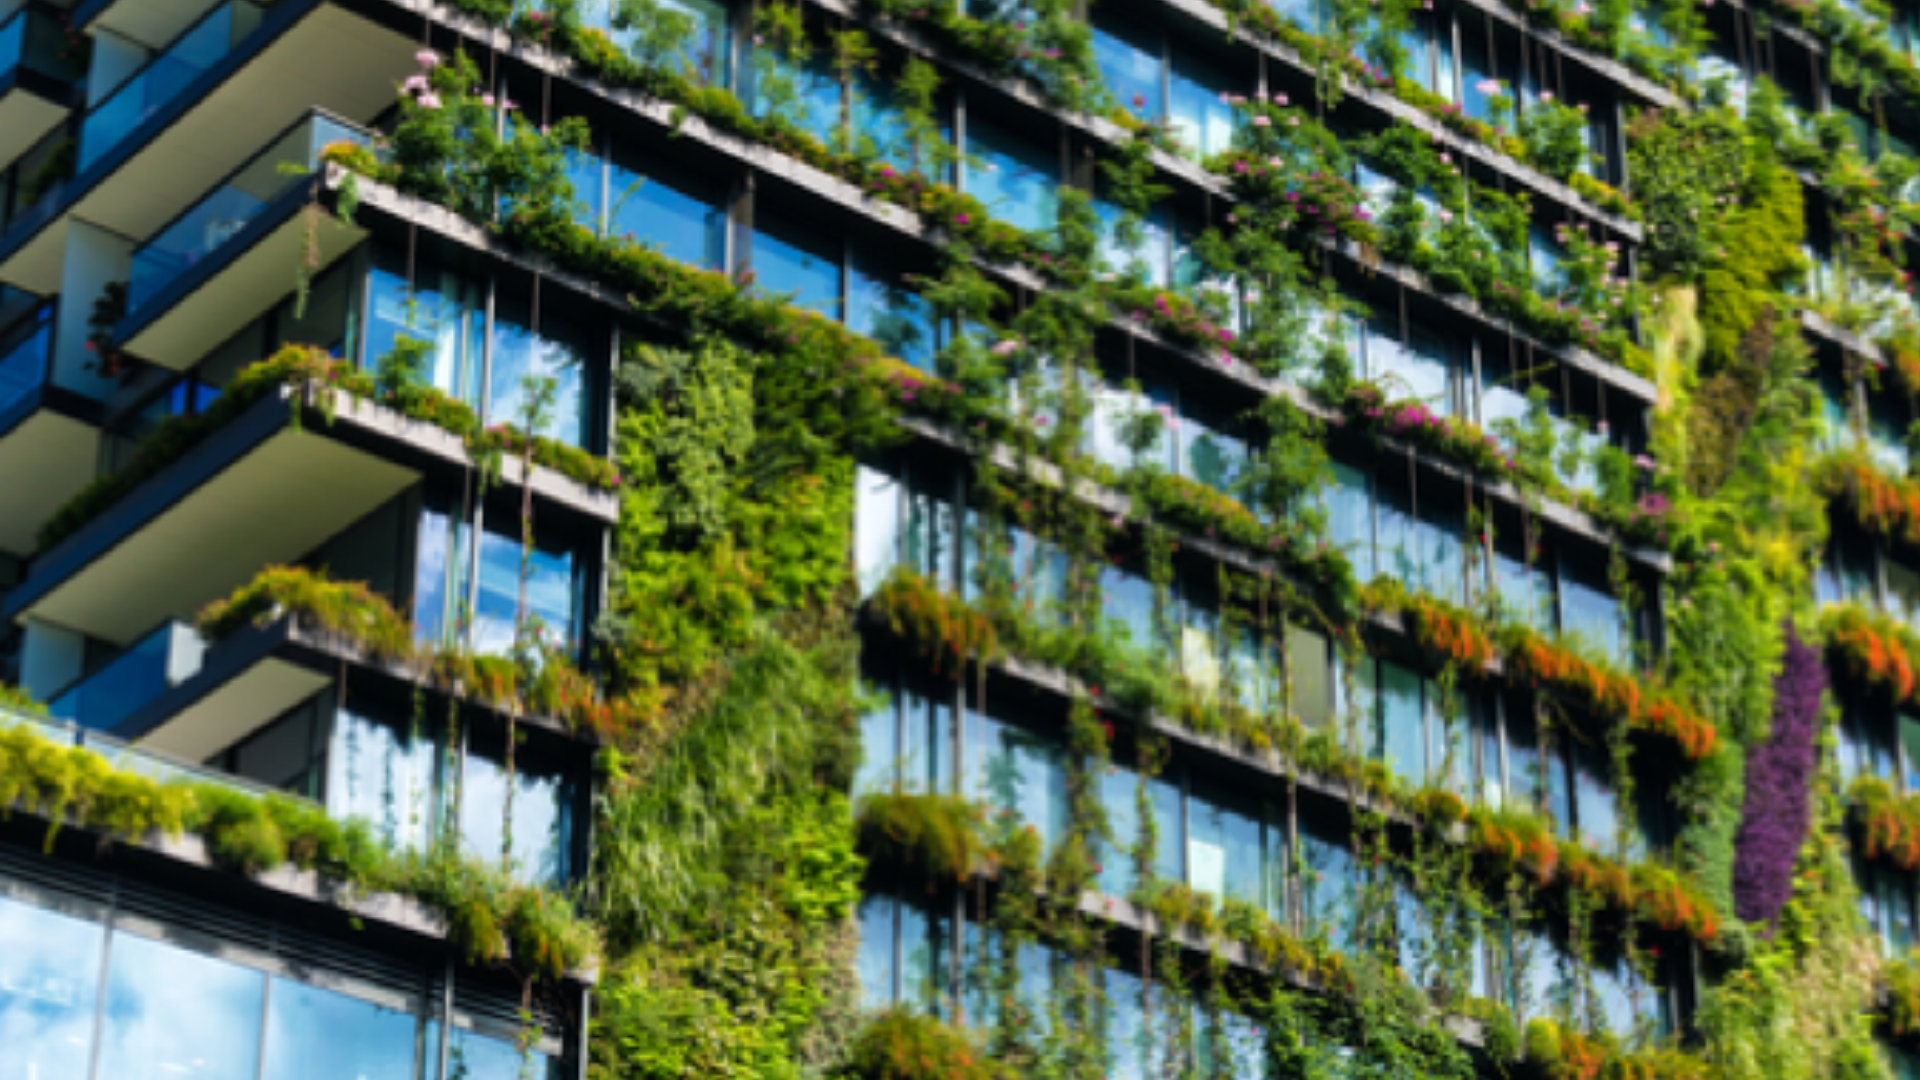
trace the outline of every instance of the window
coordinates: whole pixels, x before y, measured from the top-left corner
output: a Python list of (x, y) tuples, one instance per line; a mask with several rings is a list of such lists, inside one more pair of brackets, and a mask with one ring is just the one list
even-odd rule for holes
[(0, 895), (0, 1045), (6, 1046), (5, 1076), (29, 1078), (84, 1077), (90, 1073), (90, 1048), (94, 1040), (104, 928), (93, 922)]
[(384, 246), (377, 248), (370, 279), (366, 338), (360, 366), (375, 370), (402, 340), (425, 341), (431, 348), (429, 363), (432, 386), (453, 397), (470, 402), (477, 400), (483, 360), (484, 322), (484, 284), (440, 268), (428, 260), (420, 260), (413, 270), (410, 287), (404, 251)]
[(1062, 750), (1051, 741), (970, 707), (965, 712), (964, 752), (965, 760), (963, 795), (986, 805), (991, 814), (1034, 829), (1048, 849), (1064, 835), (1068, 822), (1066, 776)]
[[(417, 1020), (407, 1012), (276, 976), (272, 981), (265, 1037), (264, 1076), (292, 1080), (323, 1080), (327, 1078), (359, 1078), (363, 1080), (407, 1080), (414, 1075)], [(501, 1076), (518, 1075), (518, 1058), (516, 1053), (513, 1071), (494, 1074)]]
[(788, 296), (791, 304), (838, 321), (842, 318), (841, 252), (837, 238), (820, 228), (789, 217), (768, 214), (757, 216), (753, 240), (752, 263), (755, 286), (768, 294)]
[(383, 844), (406, 850), (425, 851), (439, 827), (437, 799), (443, 752), (437, 740), (429, 734), (390, 724), (354, 708), (339, 708), (328, 745), (325, 802), (329, 816), (339, 819), (357, 817), (367, 821)]
[(716, 269), (725, 263), (726, 219), (722, 195), (708, 184), (680, 176), (663, 161), (649, 160), (643, 163), (617, 150), (608, 177), (608, 233), (647, 244), (668, 257), (693, 266)]
[[(498, 290), (493, 345), (488, 361), (488, 391), (484, 412), (487, 421), (529, 429), (572, 447), (588, 447), (596, 360), (611, 354), (611, 341), (605, 323), (548, 290), (537, 327), (528, 292), (501, 284)], [(544, 402), (535, 395), (544, 381), (552, 386)]]
[(965, 135), (964, 190), (981, 201), (993, 217), (1021, 229), (1038, 232), (1054, 226), (1059, 164), (1055, 146), (1020, 134), (976, 112), (969, 113)]
[(950, 792), (954, 787), (952, 759), (954, 751), (951, 702), (943, 695), (930, 693), (912, 685), (890, 685), (884, 688), (884, 700), (862, 719), (863, 760), (855, 779), (854, 794), (893, 792), (922, 793)]
[[(480, 534), (478, 587), (470, 598), (467, 584), (473, 580), (468, 562), (470, 523), (452, 514), (445, 501), (432, 492), (421, 512), (417, 536), (414, 587), (414, 617), (417, 637), (424, 642), (463, 640), (477, 651), (505, 655), (524, 637), (528, 642), (538, 639), (576, 652), (582, 644), (585, 557), (549, 538), (536, 535), (530, 551), (523, 552), (516, 519), (506, 520), (514, 534), (497, 531), (494, 517)], [(525, 606), (520, 606), (524, 573)]]
[(191, 950), (134, 934), (114, 933), (99, 1054), (99, 1074), (127, 1080), (253, 1080), (258, 1064), (266, 978), (259, 972)]
[(924, 371), (933, 371), (936, 349), (941, 345), (932, 306), (911, 290), (905, 272), (868, 248), (856, 247), (851, 251), (846, 320), (849, 329), (874, 339), (886, 352)]
[(842, 86), (831, 62), (830, 48), (815, 43), (802, 61), (755, 35), (750, 109), (754, 116), (764, 119), (776, 115), (830, 147), (837, 146), (845, 129), (842, 120)]
[(1572, 637), (1616, 664), (1626, 664), (1632, 659), (1624, 611), (1605, 578), (1603, 566), (1594, 565), (1595, 560), (1566, 557), (1562, 555), (1559, 578), (1560, 628), (1562, 634)]
[(560, 884), (571, 879), (575, 809), (582, 795), (573, 776), (525, 747), (516, 747), (511, 777), (506, 769), (503, 740), (495, 733), (470, 732), (467, 752), (463, 755), (459, 796), (459, 828), (462, 848), (479, 859), (509, 868), (515, 879)]
[(1299, 827), (1301, 850), (1300, 865), (1302, 922), (1309, 935), (1322, 934), (1337, 948), (1345, 948), (1350, 940), (1352, 903), (1357, 875), (1347, 823), (1342, 813), (1331, 807), (1302, 800)]
[(949, 958), (953, 932), (950, 918), (924, 908), (921, 901), (877, 891), (866, 895), (858, 910), (861, 940), (858, 964), (863, 1005), (877, 1009), (901, 1003), (939, 1013), (949, 997), (951, 963)]

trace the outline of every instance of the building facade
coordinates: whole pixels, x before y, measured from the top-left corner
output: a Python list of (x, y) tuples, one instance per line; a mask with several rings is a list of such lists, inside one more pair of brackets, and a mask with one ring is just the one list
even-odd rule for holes
[[(1910, 478), (1920, 336), (1904, 267), (1920, 136), (1913, 10), (1889, 5), (1412, 3), (574, 0), (527, 5), (401, 0), (26, 0), (0, 19), (0, 677), (20, 691), (0, 765), (25, 778), (0, 853), (0, 1078), (665, 1076), (674, 1027), (763, 1033), (802, 1070), (872, 1074), (870, 1024), (929, 1017), (1020, 1074), (1119, 1077), (1461, 1074), (1604, 1075), (1729, 1075), (1728, 987), (1824, 899), (1846, 912), (1802, 937), (1882, 953), (1845, 999), (1787, 993), (1870, 1018), (1789, 1060), (1823, 1072), (1852, 1045), (1888, 1075), (1920, 1075), (1897, 1002), (1918, 915), (1920, 705), (1906, 651), (1920, 607), (1920, 493)], [(781, 906), (780, 925), (847, 935), (832, 964), (794, 943), (801, 970), (844, 975), (782, 1020), (755, 1018), (739, 970), (786, 965), (721, 916), (699, 934), (699, 873), (676, 893), (641, 859), (677, 821), (689, 851), (740, 859), (748, 813), (663, 811), (647, 790), (703, 791), (694, 738), (765, 647), (749, 626), (800, 639), (795, 613), (822, 615), (860, 648), (838, 713), (858, 765), (807, 772), (861, 850), (857, 901)], [(110, 818), (52, 772), (96, 750), (154, 806), (191, 791), (184, 820)], [(346, 888), (300, 830), (330, 818), (407, 869)], [(549, 902), (600, 924), (598, 966), (531, 961)], [(1832, 721), (1784, 719), (1800, 639), (1813, 643)], [(238, 857), (232, 805), (275, 806), (278, 858)], [(1356, 1002), (1388, 986), (1419, 1036), (1380, 1034)], [(481, 894), (512, 916), (495, 942), (461, 914)], [(794, 798), (773, 770), (745, 770), (760, 800)], [(671, 978), (657, 955), (696, 939), (707, 949)], [(964, 833), (952, 876), (922, 840)], [(708, 1046), (677, 1066), (688, 1075), (735, 1060)], [(692, 985), (727, 1016), (672, 1011)], [(791, 854), (764, 859), (769, 882), (799, 876)], [(1754, 764), (1806, 759), (1793, 784)]]

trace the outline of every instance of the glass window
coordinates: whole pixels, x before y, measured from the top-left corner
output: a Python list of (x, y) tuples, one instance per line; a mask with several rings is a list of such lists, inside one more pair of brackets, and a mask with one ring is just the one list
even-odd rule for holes
[(1625, 626), (1621, 607), (1603, 576), (1604, 570), (1587, 564), (1580, 559), (1562, 559), (1559, 595), (1562, 633), (1578, 639), (1615, 663), (1624, 663), (1629, 659)]
[[(473, 616), (470, 646), (478, 652), (502, 655), (511, 652), (516, 642), (516, 624), (523, 569), (523, 550), (520, 538), (505, 536), (489, 528), (481, 536), (479, 555), (479, 587)], [(578, 562), (572, 552), (555, 548), (535, 537), (532, 549), (524, 553), (525, 593), (525, 636), (563, 644), (571, 651), (579, 649)]]
[(48, 1080), (88, 1076), (94, 1034), (104, 929), (96, 923), (42, 908), (0, 895), (0, 1047), (0, 1080)]
[(522, 1051), (512, 1039), (487, 1035), (456, 1026), (450, 1032), (448, 1042), (448, 1068), (450, 1080), (538, 1080), (554, 1077), (556, 1063), (545, 1055), (535, 1050)]
[(1030, 733), (969, 708), (966, 714), (965, 750), (967, 760), (965, 796), (986, 804), (992, 812), (1036, 830), (1048, 848), (1063, 834), (1068, 823), (1066, 777), (1060, 748)]
[(97, 1074), (117, 1080), (253, 1080), (258, 1069), (265, 979), (262, 973), (177, 946), (123, 932), (114, 933)]
[(842, 111), (841, 86), (827, 49), (814, 47), (804, 61), (797, 61), (778, 48), (760, 45), (761, 38), (755, 37), (752, 107), (753, 116), (764, 118), (775, 113), (829, 147), (833, 147), (841, 130)]
[(967, 122), (964, 190), (981, 201), (993, 217), (1024, 230), (1041, 231), (1054, 225), (1058, 163), (1056, 150), (1049, 144), (1021, 136), (984, 117), (970, 114)]
[(1117, 105), (1149, 123), (1157, 121), (1164, 115), (1163, 70), (1160, 44), (1156, 36), (1127, 23), (1098, 20), (1093, 30), (1093, 53), (1106, 87)]
[(429, 266), (416, 268), (414, 288), (408, 287), (402, 254), (382, 247), (369, 279), (368, 327), (362, 366), (372, 371), (401, 339), (429, 342), (434, 348), (430, 361), (432, 385), (443, 392), (470, 403), (478, 398), (483, 333), (482, 288), (477, 284)]
[(1281, 864), (1278, 851), (1269, 851), (1262, 810), (1257, 803), (1235, 797), (1223, 790), (1196, 794), (1189, 804), (1190, 823), (1187, 846), (1190, 886), (1223, 899), (1241, 899), (1277, 918), (1280, 914), (1280, 896), (1267, 869)]
[(933, 307), (910, 289), (904, 275), (864, 248), (855, 248), (852, 253), (846, 318), (849, 329), (874, 339), (890, 354), (924, 371), (934, 370), (934, 355), (938, 345)]
[(1107, 895), (1128, 896), (1136, 880), (1134, 853), (1140, 843), (1140, 826), (1138, 800), (1140, 776), (1131, 769), (1117, 764), (1109, 766), (1099, 780), (1099, 796), (1106, 815), (1111, 839), (1101, 844), (1098, 856), (1098, 888)]
[(623, 164), (618, 153), (608, 175), (609, 234), (647, 244), (669, 257), (692, 266), (716, 269), (724, 264), (727, 219), (718, 194), (702, 193), (699, 185), (667, 179), (657, 169), (651, 174), (640, 171), (638, 165)]
[(1311, 729), (1327, 727), (1333, 721), (1333, 676), (1328, 643), (1325, 635), (1304, 627), (1289, 625), (1286, 630), (1286, 661), (1292, 696), (1290, 704), (1293, 714), (1302, 724)]
[(1616, 837), (1618, 822), (1618, 805), (1612, 782), (1612, 763), (1609, 749), (1596, 738), (1582, 738), (1577, 733), (1568, 736), (1572, 758), (1572, 768), (1575, 781), (1575, 807), (1578, 834), (1584, 842), (1593, 847), (1611, 847)]
[(869, 153), (904, 170), (919, 170), (904, 111), (895, 99), (890, 81), (861, 70), (855, 73), (851, 106), (852, 124), (857, 153)]
[(1415, 672), (1390, 661), (1378, 661), (1377, 731), (1374, 756), (1383, 759), (1398, 778), (1418, 784), (1426, 780), (1426, 751), (1421, 677)]
[(1331, 466), (1331, 480), (1323, 489), (1327, 512), (1329, 535), (1335, 547), (1346, 555), (1359, 582), (1370, 581), (1377, 573), (1374, 553), (1371, 486), (1368, 475), (1361, 470), (1335, 462)]
[(269, 1003), (263, 1076), (288, 1080), (345, 1078), (349, 1080), (413, 1080), (417, 1021), (410, 1013), (282, 978), (274, 978)]
[(1148, 1076), (1150, 1041), (1145, 1013), (1145, 986), (1140, 977), (1129, 972), (1111, 968), (1105, 970), (1105, 1005), (1107, 1012), (1107, 1044), (1111, 1065), (1106, 1074), (1107, 1080), (1144, 1080)]
[(572, 187), (576, 203), (576, 223), (584, 225), (598, 235), (606, 234), (606, 221), (604, 199), (606, 184), (606, 159), (591, 151), (568, 150), (564, 151), (566, 178)]
[(1898, 715), (1899, 735), (1903, 757), (1903, 769), (1905, 780), (1905, 790), (1909, 793), (1920, 793), (1920, 717), (1904, 711)]
[(1332, 813), (1316, 807), (1312, 812), (1303, 809), (1300, 831), (1302, 849), (1300, 863), (1302, 909), (1308, 933), (1320, 931), (1337, 947), (1344, 948), (1350, 939), (1350, 912), (1356, 873), (1348, 832), (1343, 822)]
[(588, 363), (593, 354), (606, 351), (605, 329), (589, 318), (546, 318), (543, 330), (533, 331), (525, 300), (502, 287), (489, 366), (489, 382), (486, 415), (489, 422), (510, 424), (521, 429), (528, 428), (528, 410), (536, 403), (531, 394), (538, 380), (551, 380), (553, 392), (534, 418), (536, 433), (577, 448), (587, 445), (587, 411), (590, 400)]
[(821, 231), (767, 214), (765, 221), (757, 220), (753, 239), (752, 266), (756, 287), (769, 294), (789, 296), (789, 302), (798, 307), (817, 312), (835, 321), (842, 318), (841, 296), (842, 288), (839, 244)]
[(1416, 400), (1442, 416), (1452, 413), (1450, 359), (1441, 339), (1418, 329), (1405, 342), (1401, 341), (1398, 328), (1390, 321), (1375, 319), (1367, 324), (1365, 377), (1383, 386), (1389, 398)]
[(1154, 817), (1156, 847), (1153, 872), (1161, 881), (1186, 882), (1186, 850), (1181, 787), (1166, 777), (1154, 777), (1149, 780), (1149, 797)]
[(862, 1006), (875, 1011), (886, 1008), (897, 1001), (895, 949), (901, 914), (901, 901), (883, 894), (869, 893), (861, 900), (857, 915), (860, 938), (857, 966)]
[(344, 708), (338, 710), (328, 750), (326, 804), (329, 815), (337, 818), (358, 817), (367, 821), (385, 844), (411, 850), (426, 850), (436, 830), (435, 789), (440, 750), (435, 740)]
[(1172, 54), (1169, 121), (1175, 138), (1194, 156), (1202, 160), (1231, 149), (1235, 126), (1233, 109), (1222, 99), (1222, 94), (1232, 89), (1237, 82), (1211, 65), (1176, 47)]
[(460, 838), (463, 849), (482, 860), (504, 864), (516, 880), (558, 884), (568, 881), (571, 865), (573, 810), (577, 795), (574, 783), (563, 771), (528, 759), (524, 750), (517, 752), (511, 779), (496, 750), (473, 745), (465, 755), (459, 797)]
[(1111, 627), (1123, 633), (1128, 643), (1140, 646), (1150, 645), (1154, 639), (1154, 586), (1147, 579), (1111, 566), (1104, 566), (1101, 571), (1101, 595), (1103, 616)]
[(863, 465), (858, 468), (856, 476), (855, 567), (861, 596), (870, 596), (886, 579), (898, 562), (902, 526), (901, 481), (886, 473)]
[(465, 603), (461, 584), (465, 579), (467, 532), (464, 522), (457, 522), (445, 511), (428, 507), (423, 509), (417, 535), (416, 568), (413, 592), (416, 639), (423, 643), (447, 643), (457, 634), (457, 623), (449, 618), (455, 603)]

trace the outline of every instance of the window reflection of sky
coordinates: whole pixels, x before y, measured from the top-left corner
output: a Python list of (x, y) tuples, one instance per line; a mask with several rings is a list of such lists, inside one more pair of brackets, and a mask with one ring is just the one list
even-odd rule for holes
[(93, 1032), (103, 931), (97, 925), (0, 897), (0, 1048), (0, 1080), (85, 1076)]
[(98, 1075), (123, 1080), (252, 1080), (257, 1066), (264, 976), (260, 973), (152, 939), (121, 933), (114, 936)]

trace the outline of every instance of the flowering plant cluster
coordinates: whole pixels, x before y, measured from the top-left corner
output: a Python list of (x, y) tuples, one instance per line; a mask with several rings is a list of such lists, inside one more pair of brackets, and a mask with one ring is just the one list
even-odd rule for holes
[(1901, 622), (1888, 615), (1852, 603), (1829, 607), (1822, 613), (1822, 629), (1830, 656), (1853, 674), (1890, 692), (1898, 703), (1914, 702), (1920, 683), (1916, 676), (1916, 663), (1920, 661), (1920, 637)]
[(1433, 452), (1476, 471), (1503, 478), (1519, 472), (1519, 465), (1509, 456), (1499, 439), (1466, 418), (1441, 414), (1423, 402), (1410, 400), (1389, 400), (1384, 390), (1372, 383), (1354, 383), (1338, 404), (1350, 425), (1375, 434), (1390, 437)]
[(1920, 546), (1920, 481), (1888, 475), (1864, 448), (1855, 448), (1831, 454), (1819, 467), (1818, 481), (1822, 489), (1837, 503), (1850, 509), (1857, 523), (1871, 533), (1911, 545)]
[(1785, 651), (1780, 672), (1775, 680), (1772, 724), (1768, 740), (1753, 750), (1748, 760), (1745, 798), (1735, 850), (1734, 883), (1737, 915), (1748, 921), (1772, 924), (1791, 896), (1794, 866), (1811, 820), (1811, 787), (1818, 767), (1822, 696), (1827, 686), (1827, 672), (1817, 649), (1802, 641), (1790, 620), (1785, 628)]

